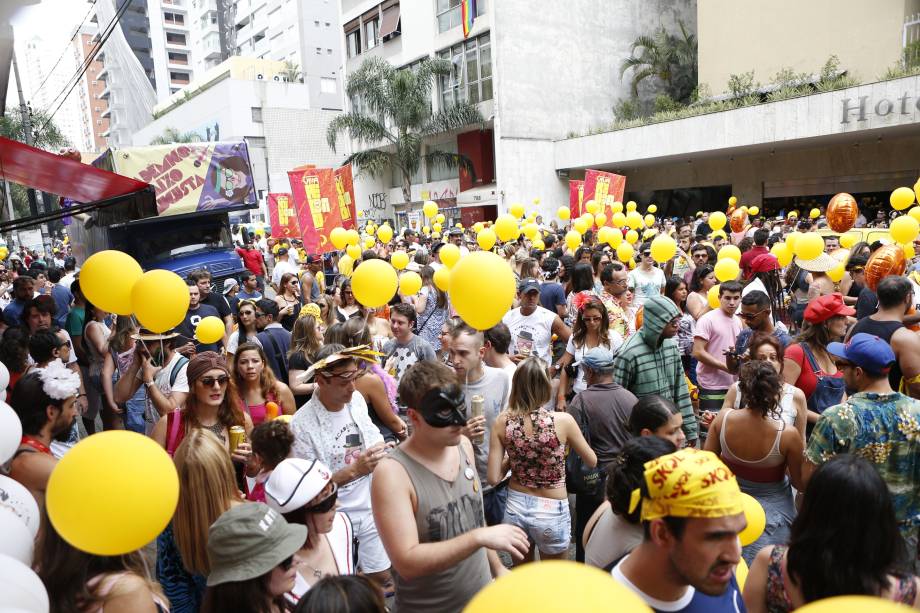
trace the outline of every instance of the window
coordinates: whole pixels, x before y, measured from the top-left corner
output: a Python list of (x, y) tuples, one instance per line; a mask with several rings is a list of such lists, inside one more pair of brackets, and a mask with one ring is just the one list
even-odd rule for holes
[[(444, 32), (455, 27), (459, 27), (461, 24), (462, 13), (460, 0), (436, 0), (436, 9), (439, 32)], [(476, 3), (476, 17), (481, 16), (484, 12), (485, 8), (485, 4), (484, 0), (478, 0)]]
[(335, 94), (337, 91), (337, 86), (336, 79), (324, 77), (320, 79), (320, 89), (321, 93), (326, 94)]
[(374, 18), (364, 22), (365, 42), (365, 49), (368, 50), (374, 48), (379, 42), (378, 38), (379, 24), (379, 19)]
[(324, 22), (324, 26), (326, 27), (330, 27), (330, 22)]
[(173, 52), (168, 52), (168, 58), (170, 63), (188, 65), (188, 58), (187, 54), (183, 53)]
[(251, 118), (253, 122), (259, 123), (263, 123), (262, 114), (262, 108), (258, 107), (251, 107)]
[(326, 49), (327, 55), (331, 55), (332, 53), (332, 49), (330, 48), (328, 48)]
[(361, 34), (359, 29), (354, 30), (346, 33), (346, 45), (349, 58), (358, 56), (362, 52), (361, 43)]
[(318, 20), (315, 20), (314, 23), (315, 27), (319, 27), (320, 23)]
[[(429, 164), (429, 181), (437, 181), (455, 179), (459, 177), (458, 167), (449, 169), (442, 165), (438, 164)], [(433, 145), (431, 149), (447, 153), (458, 153), (458, 148), (456, 139), (449, 142)]]
[(478, 37), (453, 46), (438, 53), (439, 58), (448, 60), (453, 64), (450, 76), (438, 76), (438, 82), (442, 109), (460, 101), (467, 101), (474, 104), (493, 98), (490, 35), (486, 33)]
[(168, 32), (166, 34), (166, 42), (179, 45), (186, 45), (186, 35)]
[(323, 50), (319, 47), (318, 46), (315, 50), (315, 51), (317, 55), (321, 55), (322, 51)]
[(174, 72), (170, 72), (170, 80), (174, 82), (185, 83), (189, 83), (189, 74), (185, 73)]

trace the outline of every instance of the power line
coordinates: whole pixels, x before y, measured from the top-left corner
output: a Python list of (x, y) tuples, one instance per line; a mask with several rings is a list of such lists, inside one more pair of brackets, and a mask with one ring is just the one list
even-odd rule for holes
[(37, 89), (32, 94), (32, 98), (36, 97), (50, 77), (54, 72), (67, 52), (82, 27), (86, 21), (87, 17), (92, 13), (96, 3), (99, 0), (93, 0), (90, 8), (84, 16), (76, 28), (71, 38), (65, 46), (60, 56), (58, 57), (53, 66)]

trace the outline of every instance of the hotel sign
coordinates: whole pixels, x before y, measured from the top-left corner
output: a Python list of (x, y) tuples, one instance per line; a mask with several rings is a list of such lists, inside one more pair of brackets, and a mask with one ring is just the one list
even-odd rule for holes
[(902, 96), (893, 99), (883, 98), (872, 104), (869, 100), (870, 96), (865, 95), (852, 98), (848, 97), (841, 100), (841, 124), (848, 124), (853, 121), (860, 122), (868, 121), (870, 114), (879, 117), (886, 117), (890, 115), (911, 115), (916, 111), (920, 111), (920, 97), (912, 96), (905, 92)]

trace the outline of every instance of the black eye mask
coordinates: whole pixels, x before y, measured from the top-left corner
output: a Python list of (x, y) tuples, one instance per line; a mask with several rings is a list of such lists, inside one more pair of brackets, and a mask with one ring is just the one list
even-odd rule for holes
[(435, 388), (428, 391), (422, 399), (419, 412), (428, 425), (438, 428), (448, 427), (453, 425), (464, 426), (467, 420), (465, 414), (465, 397), (460, 387), (455, 385), (443, 389)]

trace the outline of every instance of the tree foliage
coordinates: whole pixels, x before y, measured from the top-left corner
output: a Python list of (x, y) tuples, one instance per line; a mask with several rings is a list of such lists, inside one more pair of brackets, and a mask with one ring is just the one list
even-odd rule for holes
[(650, 35), (639, 36), (631, 45), (630, 56), (621, 62), (620, 73), (621, 79), (627, 71), (631, 71), (631, 86), (634, 96), (638, 95), (639, 84), (649, 79), (657, 79), (667, 95), (673, 100), (682, 103), (687, 103), (697, 83), (697, 37), (688, 31), (682, 22), (678, 22), (680, 34), (673, 34), (662, 28)]
[(452, 168), (460, 167), (473, 174), (473, 166), (469, 159), (459, 154), (434, 150), (422, 153), (423, 140), (430, 135), (458, 130), (485, 121), (476, 106), (463, 101), (433, 112), (431, 104), (431, 90), (436, 77), (450, 75), (451, 63), (440, 59), (427, 59), (412, 69), (398, 69), (381, 58), (368, 58), (347, 80), (346, 91), (350, 99), (358, 101), (357, 108), (335, 118), (327, 128), (327, 144), (335, 151), (340, 135), (347, 135), (360, 150), (350, 155), (344, 163), (354, 163), (360, 171), (380, 176), (393, 169), (398, 170), (402, 179), (401, 186), (405, 202), (411, 202), (411, 179), (424, 161), (433, 166)]
[(176, 143), (193, 143), (202, 141), (201, 135), (193, 131), (185, 132), (181, 132), (175, 128), (171, 127), (166, 127), (162, 134), (150, 140), (150, 145), (160, 145)]

